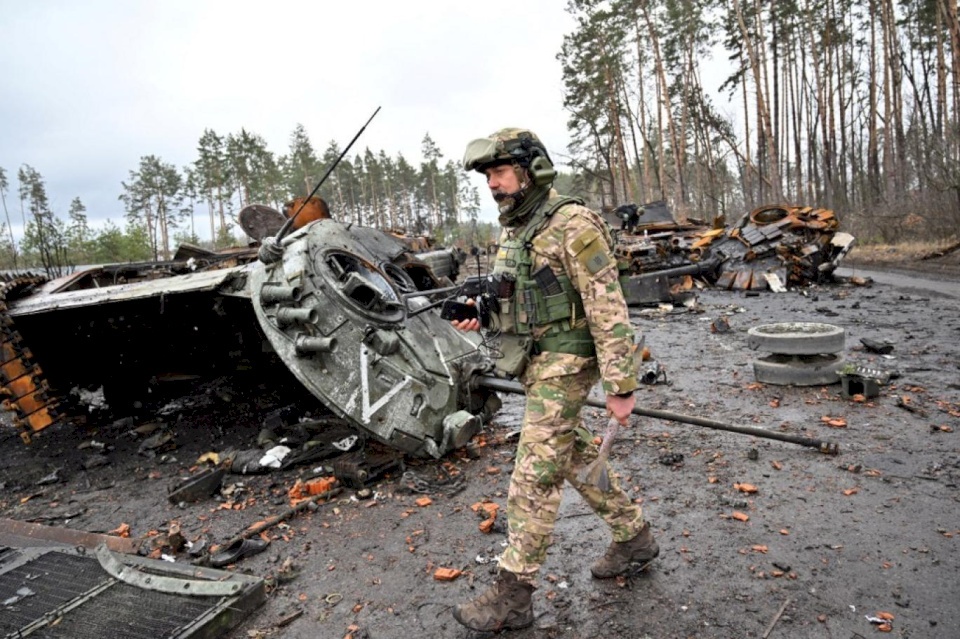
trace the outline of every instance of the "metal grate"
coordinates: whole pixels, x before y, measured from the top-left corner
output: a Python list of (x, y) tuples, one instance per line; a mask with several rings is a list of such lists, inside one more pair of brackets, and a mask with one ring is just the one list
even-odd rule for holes
[(0, 638), (10, 639), (28, 634), (37, 638), (98, 639), (105, 637), (122, 637), (126, 639), (182, 639), (220, 636), (239, 622), (263, 602), (264, 591), (262, 579), (205, 569), (202, 573), (186, 566), (133, 557), (124, 557), (119, 567), (125, 564), (136, 572), (156, 575), (161, 578), (194, 585), (195, 593), (203, 592), (201, 581), (236, 583), (234, 596), (168, 593), (139, 587), (137, 580), (115, 578), (102, 566), (98, 558), (73, 549), (33, 548), (18, 550), (0, 546)]
[(112, 636), (128, 639), (153, 639), (175, 636), (218, 602), (220, 597), (186, 597), (142, 590), (136, 587), (121, 583), (116, 583), (105, 591), (72, 611), (55, 626), (49, 626), (32, 636), (54, 639), (101, 639), (105, 628), (109, 628)]
[(33, 594), (20, 598), (13, 604), (0, 608), (0, 630), (7, 634), (12, 634), (58, 607), (111, 580), (95, 559), (60, 553), (46, 553), (19, 567), (13, 568), (0, 576), (0, 605), (9, 599), (17, 598), (17, 590), (27, 587)]

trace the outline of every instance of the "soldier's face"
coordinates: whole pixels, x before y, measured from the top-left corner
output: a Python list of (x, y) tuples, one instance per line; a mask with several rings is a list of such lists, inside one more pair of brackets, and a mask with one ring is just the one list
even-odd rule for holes
[(495, 199), (500, 195), (514, 194), (521, 189), (517, 172), (511, 164), (502, 164), (488, 168), (484, 171), (487, 179), (487, 185)]

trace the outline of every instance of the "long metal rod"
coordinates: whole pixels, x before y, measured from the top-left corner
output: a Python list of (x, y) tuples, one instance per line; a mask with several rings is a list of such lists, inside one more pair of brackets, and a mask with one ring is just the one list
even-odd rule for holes
[(294, 214), (287, 219), (276, 235), (278, 243), (285, 236), (289, 229), (308, 202), (313, 197), (330, 174), (336, 167), (380, 110), (379, 105), (367, 121), (356, 134), (333, 163), (328, 168), (326, 172), (317, 183), (313, 189)]
[[(661, 410), (644, 408), (638, 406), (633, 409), (632, 413), (636, 415), (701, 426), (709, 428), (787, 442), (818, 449), (821, 453), (834, 455), (839, 453), (839, 445), (834, 442), (781, 433), (753, 427), (731, 425), (711, 419), (687, 415)], [(479, 376), (475, 379), (479, 385), (496, 391), (518, 394), (525, 394), (522, 385), (515, 381), (488, 376)], [(589, 396), (585, 403), (593, 407), (606, 408), (606, 402)]]
[(463, 285), (457, 285), (453, 286), (433, 289), (420, 290), (413, 292), (401, 294), (402, 299), (410, 299), (410, 298), (427, 296), (437, 294), (451, 293), (461, 289)]

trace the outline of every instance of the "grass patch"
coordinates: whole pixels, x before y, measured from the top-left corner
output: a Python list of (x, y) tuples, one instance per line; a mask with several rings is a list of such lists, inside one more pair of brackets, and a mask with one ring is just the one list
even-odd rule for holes
[(852, 260), (859, 260), (877, 263), (892, 263), (917, 260), (930, 255), (938, 251), (942, 251), (956, 245), (958, 241), (955, 238), (940, 242), (905, 242), (893, 245), (887, 244), (871, 244), (867, 245), (855, 244), (848, 256)]

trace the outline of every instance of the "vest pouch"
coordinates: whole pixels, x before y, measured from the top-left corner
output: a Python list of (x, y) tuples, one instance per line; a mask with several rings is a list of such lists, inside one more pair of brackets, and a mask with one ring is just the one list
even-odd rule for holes
[(540, 324), (552, 323), (570, 318), (572, 314), (572, 303), (570, 298), (565, 292), (560, 294), (545, 296), (542, 297), (542, 307), (538, 314), (540, 320)]
[(495, 369), (502, 375), (513, 378), (519, 377), (525, 370), (530, 360), (534, 344), (533, 336), (523, 335), (501, 334), (499, 350), (502, 356), (494, 360)]
[(517, 325), (515, 315), (515, 307), (514, 300), (511, 296), (510, 298), (497, 298), (500, 306), (500, 311), (498, 315), (500, 322), (499, 330), (508, 333), (515, 333)]

